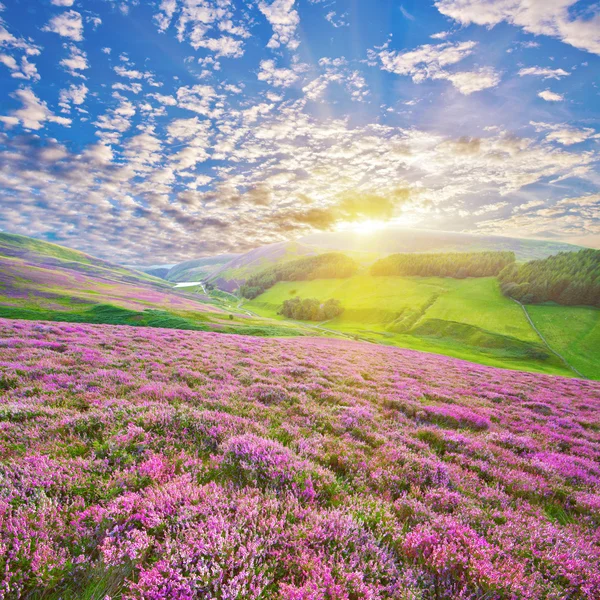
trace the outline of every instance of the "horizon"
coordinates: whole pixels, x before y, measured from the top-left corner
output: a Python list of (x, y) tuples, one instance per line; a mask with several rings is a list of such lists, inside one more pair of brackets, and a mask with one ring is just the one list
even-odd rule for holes
[(595, 2), (571, 0), (541, 12), (521, 0), (515, 0), (518, 10), (487, 11), (484, 0), (381, 3), (311, 0), (212, 1), (152, 3), (58, 0), (0, 2), (0, 82), (5, 92), (0, 114), (2, 229), (66, 245), (115, 262), (143, 262), (244, 251), (322, 231), (350, 230), (363, 235), (384, 225), (556, 241), (600, 248), (599, 93), (594, 74), (600, 69), (600, 19)]
[[(405, 231), (436, 234), (448, 234), (460, 236), (477, 237), (484, 239), (490, 239), (494, 238), (530, 242), (544, 242), (569, 246), (579, 249), (597, 249), (591, 246), (573, 244), (559, 240), (546, 238), (521, 238), (497, 234), (491, 235), (485, 235), (480, 233), (438, 230), (432, 230), (424, 228), (409, 228), (388, 224), (368, 233), (355, 234), (360, 239), (376, 236), (385, 231)], [(187, 262), (191, 262), (198, 259), (216, 257), (225, 255), (242, 256), (265, 247), (286, 244), (300, 243), (305, 239), (313, 235), (340, 234), (350, 234), (354, 232), (347, 230), (339, 230), (337, 231), (323, 231), (311, 232), (300, 237), (264, 245), (258, 245), (242, 252), (230, 252), (224, 253), (220, 252), (190, 257), (177, 262), (141, 263), (114, 262), (125, 267), (136, 269), (165, 268), (172, 268)], [(438, 254), (444, 252), (440, 250), (408, 250), (400, 252), (388, 252), (388, 254), (409, 253), (430, 253)], [(45, 240), (41, 237), (23, 236), (75, 250), (82, 251), (78, 248), (51, 241)], [(0, 230), (0, 234), (15, 235), (23, 235), (4, 230)], [(330, 252), (342, 252), (350, 250), (339, 250), (331, 249)], [(473, 252), (468, 250), (457, 250), (452, 252)], [(89, 255), (94, 258), (102, 258), (91, 254)]]

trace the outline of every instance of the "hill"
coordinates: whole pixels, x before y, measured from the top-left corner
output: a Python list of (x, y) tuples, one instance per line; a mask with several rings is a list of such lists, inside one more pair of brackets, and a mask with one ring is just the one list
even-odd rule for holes
[[(261, 316), (286, 321), (279, 313), (285, 301), (294, 297), (315, 298), (323, 302), (331, 298), (339, 300), (344, 310), (341, 316), (320, 325), (323, 330), (345, 334), (378, 343), (448, 355), (479, 363), (508, 368), (576, 376), (580, 372), (588, 377), (600, 379), (600, 346), (584, 335), (585, 322), (596, 323), (600, 310), (583, 308), (576, 316), (582, 323), (578, 336), (569, 324), (568, 307), (561, 307), (565, 312), (549, 332), (550, 323), (547, 319), (537, 328), (543, 337), (530, 324), (526, 312), (536, 307), (522, 307), (502, 294), (496, 277), (459, 279), (432, 277), (410, 277), (358, 275), (347, 279), (280, 282), (243, 306)], [(564, 352), (565, 346), (570, 347), (570, 353)]]
[(537, 304), (551, 301), (560, 304), (570, 306), (583, 305), (600, 307), (600, 250), (586, 249), (577, 252), (566, 252), (541, 260), (537, 260), (522, 264), (510, 264), (500, 274), (503, 293), (519, 301), (530, 304)]
[(170, 268), (164, 277), (167, 280), (173, 282), (191, 282), (200, 281), (208, 278), (218, 269), (236, 259), (240, 254), (223, 254), (220, 255), (196, 259), (180, 263)]
[(283, 242), (258, 248), (239, 256), (215, 270), (207, 279), (222, 290), (233, 292), (246, 282), (248, 278), (273, 265), (309, 255), (315, 255), (331, 252), (343, 252), (366, 268), (377, 260), (390, 254), (405, 253), (476, 252), (494, 251), (513, 252), (519, 261), (523, 261), (544, 258), (559, 252), (579, 251), (580, 247), (562, 243), (539, 240), (529, 240), (495, 236), (478, 236), (469, 234), (396, 228), (386, 228), (369, 235), (350, 232), (333, 232), (312, 234), (291, 242)]
[(58, 245), (27, 237), (9, 234), (0, 234), (0, 317), (20, 319), (114, 324), (188, 330), (215, 331), (268, 337), (282, 335), (294, 336), (307, 334), (303, 328), (254, 317), (238, 310), (230, 297), (222, 298), (218, 294), (206, 295), (202, 287), (175, 289), (172, 283)]
[(600, 520), (600, 383), (504, 371), (434, 355), (340, 340), (260, 340), (209, 333), (4, 321), (0, 323), (0, 466), (2, 477), (0, 524), (0, 585), (5, 599), (36, 598), (71, 600), (86, 598), (268, 598), (509, 599), (600, 598), (598, 527)]

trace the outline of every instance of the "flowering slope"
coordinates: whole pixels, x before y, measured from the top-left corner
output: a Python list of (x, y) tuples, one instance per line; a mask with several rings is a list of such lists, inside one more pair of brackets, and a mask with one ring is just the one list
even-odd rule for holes
[(497, 370), (444, 357), (338, 340), (249, 338), (197, 332), (0, 320), (0, 598), (247, 599), (264, 598), (349, 600), (353, 599), (600, 598), (600, 383)]

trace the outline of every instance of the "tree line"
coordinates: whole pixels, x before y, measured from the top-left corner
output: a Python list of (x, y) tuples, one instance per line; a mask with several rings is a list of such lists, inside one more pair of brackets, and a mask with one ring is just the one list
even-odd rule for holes
[(504, 294), (526, 304), (551, 301), (564, 305), (586, 305), (600, 307), (600, 250), (586, 249), (577, 252), (563, 252), (545, 259), (519, 264), (508, 265), (499, 275), (502, 290)]
[(460, 253), (406, 253), (394, 254), (377, 261), (371, 266), (370, 273), (374, 276), (424, 276), (450, 277), (460, 279), (468, 277), (486, 277), (497, 276), (506, 267), (515, 262), (515, 254), (511, 251), (486, 251), (482, 252)]
[(279, 312), (283, 316), (297, 320), (324, 321), (332, 319), (342, 314), (344, 310), (339, 300), (332, 298), (323, 303), (317, 299), (311, 298), (302, 299), (295, 297), (284, 301), (282, 307)]
[(320, 279), (348, 278), (354, 275), (358, 268), (358, 264), (352, 259), (341, 253), (334, 252), (314, 256), (306, 257), (268, 268), (250, 277), (240, 288), (241, 297), (251, 299), (255, 298), (280, 281), (296, 281)]

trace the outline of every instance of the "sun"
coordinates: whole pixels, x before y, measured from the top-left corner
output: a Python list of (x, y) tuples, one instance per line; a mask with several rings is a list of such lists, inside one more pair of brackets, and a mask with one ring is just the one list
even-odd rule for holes
[(368, 235), (372, 234), (386, 226), (384, 222), (380, 221), (372, 220), (359, 221), (361, 222), (352, 223), (350, 229), (356, 233), (362, 235)]

